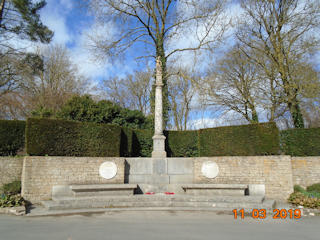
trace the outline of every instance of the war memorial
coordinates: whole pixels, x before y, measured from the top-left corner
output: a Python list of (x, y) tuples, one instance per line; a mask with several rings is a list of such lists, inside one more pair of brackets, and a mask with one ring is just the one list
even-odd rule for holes
[[(157, 60), (157, 67), (155, 97), (155, 126), (153, 139), (153, 149), (151, 157), (93, 157), (83, 156), (79, 157), (66, 155), (52, 156), (45, 153), (17, 158), (2, 157), (0, 163), (2, 179), (1, 185), (14, 180), (21, 180), (22, 189), (21, 193), (24, 199), (45, 210), (45, 214), (50, 214), (86, 212), (102, 212), (112, 210), (189, 210), (222, 211), (230, 212), (234, 209), (244, 209), (248, 211), (255, 209), (267, 209), (271, 210), (276, 207), (277, 202), (285, 201), (293, 191), (293, 185), (298, 184), (305, 186), (319, 182), (320, 164), (319, 157), (293, 157), (288, 155), (278, 154), (250, 156), (210, 156), (188, 157), (167, 157), (166, 146), (166, 138), (163, 131), (161, 62)], [(46, 136), (42, 140), (34, 137), (34, 145), (41, 145), (41, 141), (53, 141), (58, 144), (54, 135), (58, 133), (59, 126), (53, 128), (52, 140)], [(105, 135), (114, 143), (107, 145), (112, 151), (120, 147), (118, 143), (112, 139), (113, 135)], [(202, 144), (209, 147), (219, 143), (214, 140), (209, 141), (205, 139)], [(254, 141), (261, 145), (267, 140), (262, 135)], [(43, 130), (34, 126), (31, 135)], [(33, 127), (34, 123), (27, 123), (27, 133)], [(32, 154), (32, 150), (27, 140), (27, 147)], [(43, 120), (45, 124), (53, 124), (48, 120)], [(196, 138), (198, 133), (187, 138)], [(76, 137), (72, 137), (70, 141), (76, 141)], [(59, 146), (63, 147), (63, 141)]]

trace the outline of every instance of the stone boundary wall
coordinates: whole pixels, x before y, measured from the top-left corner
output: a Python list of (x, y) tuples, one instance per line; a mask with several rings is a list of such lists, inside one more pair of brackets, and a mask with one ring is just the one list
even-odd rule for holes
[(293, 176), (293, 185), (297, 184), (302, 186), (305, 187), (309, 186), (315, 183), (320, 183), (320, 157), (292, 157), (292, 162)]
[[(266, 198), (279, 199), (287, 199), (293, 191), (292, 173), (291, 160), (291, 156), (252, 156), (240, 157), (236, 156), (234, 157), (216, 157), (196, 158), (194, 162), (194, 183), (241, 184), (265, 184), (266, 194)], [(219, 166), (219, 173), (217, 177), (213, 179), (207, 178), (201, 173), (202, 164), (208, 161), (213, 161)]]
[[(26, 199), (32, 202), (36, 202), (43, 200), (51, 199), (52, 187), (56, 185), (83, 184), (97, 184), (108, 183), (112, 184), (119, 183), (124, 183), (124, 158), (92, 157), (45, 157), (33, 156), (24, 158), (22, 178), (22, 196)], [(102, 163), (107, 161), (113, 161), (117, 166), (117, 173), (115, 177), (109, 180), (102, 178), (99, 174), (99, 168)]]
[(22, 169), (23, 163), (23, 157), (0, 157), (0, 188), (5, 184), (18, 180), (21, 180)]
[[(0, 157), (0, 188), (3, 184), (21, 179), (22, 174), (22, 193), (27, 200), (34, 202), (51, 198), (52, 185), (75, 184), (123, 183), (148, 183), (152, 184), (161, 181), (164, 183), (225, 183), (262, 184), (266, 184), (266, 194), (267, 198), (284, 199), (293, 191), (293, 185), (298, 184), (304, 187), (320, 182), (320, 157), (265, 156), (233, 157), (186, 158), (169, 158), (163, 159), (139, 158), (67, 157), (28, 157), (23, 158), (19, 157)], [(118, 167), (118, 173), (113, 179), (107, 180), (103, 178), (99, 175), (99, 166), (106, 161), (114, 161)], [(219, 175), (214, 179), (207, 178), (202, 175), (201, 170), (202, 163), (206, 161), (213, 161), (217, 163), (219, 167)]]

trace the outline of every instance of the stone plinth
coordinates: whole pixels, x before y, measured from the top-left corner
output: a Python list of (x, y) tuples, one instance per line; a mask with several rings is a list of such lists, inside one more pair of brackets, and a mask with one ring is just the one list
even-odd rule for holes
[(153, 136), (153, 147), (152, 158), (166, 158), (167, 156), (165, 149), (165, 141), (166, 137), (163, 135), (157, 135)]

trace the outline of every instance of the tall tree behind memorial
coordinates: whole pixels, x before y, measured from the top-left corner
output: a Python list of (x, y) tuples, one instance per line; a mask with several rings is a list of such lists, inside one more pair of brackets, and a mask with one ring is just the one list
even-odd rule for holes
[(141, 111), (143, 114), (148, 115), (150, 114), (150, 95), (151, 95), (153, 71), (150, 69), (142, 71), (137, 71), (133, 74), (130, 74), (123, 78), (114, 77), (104, 80), (103, 81), (103, 89), (106, 94), (106, 98), (118, 104), (122, 107)]
[[(155, 58), (160, 57), (162, 63), (163, 95), (164, 102), (163, 107), (165, 122), (168, 120), (168, 89), (167, 62), (168, 58), (177, 53), (185, 51), (195, 51), (213, 45), (219, 41), (225, 29), (225, 25), (221, 24), (221, 20), (223, 0), (208, 1), (200, 0), (183, 0), (179, 1), (169, 0), (158, 1), (154, 0), (92, 0), (91, 3), (98, 20), (111, 30), (109, 34), (110, 38), (106, 37), (106, 33), (100, 33), (92, 38), (96, 52), (100, 54), (111, 56), (117, 55), (134, 46), (139, 48), (140, 56), (150, 56)], [(168, 46), (168, 41), (178, 40), (181, 35), (187, 36), (193, 41), (190, 45), (185, 47), (173, 46), (170, 50)], [(112, 28), (113, 24), (117, 25), (115, 29)], [(148, 54), (145, 50), (152, 51)]]
[(190, 69), (185, 68), (181, 67), (178, 67), (171, 69), (172, 74), (170, 74), (169, 83), (168, 82), (169, 90), (169, 96), (171, 107), (171, 115), (172, 121), (174, 125), (173, 128), (177, 130), (187, 130), (190, 116), (190, 112), (192, 111), (192, 101), (195, 97), (196, 92), (196, 88), (194, 87), (194, 83), (199, 81), (199, 77), (195, 72)]
[(237, 45), (229, 50), (209, 71), (207, 75), (197, 86), (201, 95), (203, 98), (206, 105), (210, 106), (214, 105), (222, 107), (226, 111), (234, 111), (238, 113), (250, 123), (259, 123), (257, 108), (259, 101), (259, 83), (260, 85), (259, 76), (260, 74), (258, 68), (255, 64), (250, 63), (244, 53), (239, 49), (239, 45)]
[[(265, 65), (272, 63), (278, 76), (281, 81), (280, 85), (282, 89), (284, 100), (290, 113), (293, 124), (295, 128), (304, 128), (304, 123), (303, 116), (301, 110), (301, 90), (304, 86), (296, 71), (297, 67), (300, 63), (310, 61), (310, 57), (316, 50), (319, 45), (319, 34), (318, 34), (320, 23), (320, 2), (316, 0), (305, 1), (293, 0), (263, 0), (259, 1), (253, 0), (242, 0), (241, 5), (244, 12), (243, 20), (239, 31), (237, 35), (239, 41), (258, 53), (249, 57), (263, 68), (269, 68)], [(267, 61), (261, 61), (254, 57), (258, 55), (264, 55)]]
[[(27, 62), (35, 66), (37, 66), (38, 57), (30, 53), (26, 53), (24, 49), (20, 49), (14, 44), (18, 42), (22, 39), (36, 42), (49, 43), (53, 36), (53, 32), (43, 25), (40, 19), (39, 12), (45, 5), (46, 1), (39, 1), (37, 2), (29, 0), (0, 0), (0, 96), (2, 104), (2, 108), (5, 102), (10, 103), (5, 109), (12, 109), (13, 113), (15, 108), (12, 108), (14, 101), (13, 99), (19, 99), (18, 95), (9, 101), (7, 94), (11, 94), (11, 98), (13, 96), (15, 91), (23, 86), (23, 80), (22, 75), (27, 73), (29, 68), (25, 65)], [(32, 64), (31, 61), (35, 61)]]
[(39, 10), (40, 10), (46, 5), (46, 1), (42, 0), (35, 3), (34, 1), (30, 0), (0, 0), (0, 28), (1, 44), (5, 44), (2, 41), (7, 38), (11, 38), (10, 34), (18, 35), (20, 39), (28, 39), (32, 41), (39, 41), (43, 43), (49, 43), (54, 33), (46, 27), (40, 20)]
[[(7, 112), (7, 117), (16, 118), (24, 118), (30, 116), (32, 111), (35, 116), (46, 116), (48, 117), (55, 114), (69, 98), (75, 95), (84, 93), (88, 88), (88, 83), (87, 79), (79, 74), (75, 65), (71, 62), (69, 54), (65, 47), (57, 45), (56, 45), (39, 48), (35, 55), (30, 55), (30, 58), (36, 58), (29, 61), (24, 60), (23, 71), (20, 71), (21, 85), (18, 89), (13, 90), (2, 96), (0, 106), (0, 116), (4, 116)], [(38, 63), (35, 65), (36, 59)]]

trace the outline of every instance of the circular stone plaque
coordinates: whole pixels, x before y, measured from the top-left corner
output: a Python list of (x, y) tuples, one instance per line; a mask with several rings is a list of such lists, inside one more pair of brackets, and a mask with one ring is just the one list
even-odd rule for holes
[(217, 177), (219, 173), (219, 169), (218, 165), (215, 162), (209, 161), (205, 162), (202, 165), (201, 171), (202, 175), (208, 178), (213, 178)]
[(106, 179), (111, 179), (116, 176), (117, 172), (117, 167), (115, 163), (110, 161), (106, 162), (105, 162), (100, 165), (99, 172), (100, 176)]

